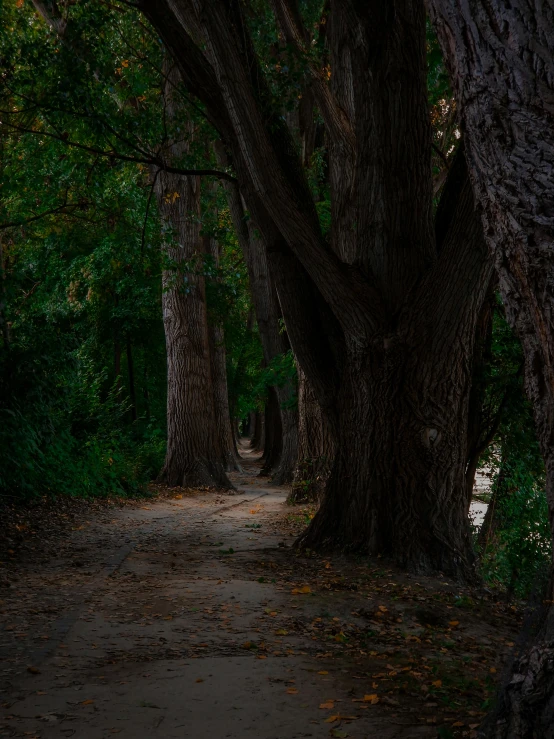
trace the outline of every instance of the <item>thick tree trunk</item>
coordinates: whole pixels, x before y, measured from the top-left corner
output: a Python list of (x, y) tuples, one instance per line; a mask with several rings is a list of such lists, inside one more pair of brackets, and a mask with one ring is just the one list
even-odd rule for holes
[[(521, 339), (525, 360), (525, 388), (533, 405), (537, 432), (547, 471), (546, 491), (551, 523), (554, 528), (554, 289), (554, 189), (551, 184), (554, 167), (554, 9), (551, 2), (487, 0), (427, 0), (452, 79), (466, 137), (469, 169), (475, 192), (482, 209), (486, 238), (494, 256), (507, 317)], [(503, 714), (489, 734), (499, 739), (551, 737), (554, 714), (554, 610), (534, 646), (515, 664), (513, 677), (501, 700)]]
[[(462, 171), (454, 202), (434, 234), (432, 216), (431, 135), (426, 90), (425, 10), (420, 3), (407, 0), (330, 3), (330, 84), (318, 65), (307, 62), (313, 90), (328, 135), (333, 223), (330, 243), (322, 232), (318, 215), (295, 145), (269, 88), (239, 2), (144, 0), (141, 5), (177, 59), (189, 90), (203, 101), (208, 116), (228, 148), (249, 213), (261, 233), (292, 348), (325, 413), (338, 450), (325, 497), (302, 543), (313, 547), (332, 546), (391, 555), (413, 570), (440, 569), (459, 574), (471, 572), (471, 551), (464, 493), (469, 393), (475, 329), (490, 276), (480, 225)], [(297, 19), (285, 0), (275, 0), (292, 26), (291, 42), (301, 47), (303, 34), (296, 32)]]
[[(162, 306), (167, 355), (167, 453), (159, 480), (171, 486), (232, 488), (224, 470), (228, 462), (218, 427), (214, 398), (214, 380), (212, 372), (204, 275), (196, 268), (202, 264), (204, 250), (200, 233), (200, 177), (184, 177), (161, 170), (156, 175), (154, 187), (157, 202), (168, 236), (164, 249), (168, 265), (162, 273)], [(168, 119), (173, 120), (177, 114), (176, 91), (180, 80), (177, 70), (166, 62), (165, 109)], [(176, 160), (186, 154), (189, 144), (186, 138), (178, 143), (171, 144), (166, 153), (166, 161)]]
[(298, 438), (298, 460), (294, 475), (292, 490), (289, 498), (289, 502), (319, 502), (323, 495), (327, 481), (329, 477), (335, 454), (333, 438), (327, 419), (322, 410), (304, 372), (298, 367), (298, 403), (299, 415)]
[(172, 486), (194, 487), (201, 486), (230, 488), (230, 484), (225, 474), (224, 455), (217, 430), (210, 356), (204, 276), (193, 273), (187, 261), (201, 258), (202, 247), (199, 230), (200, 183), (198, 179), (181, 177), (161, 172), (156, 183), (156, 192), (159, 206), (165, 221), (173, 229), (178, 229), (175, 241), (168, 241), (165, 248), (167, 256), (173, 264), (172, 268), (163, 270), (162, 305), (167, 354), (167, 415), (168, 437), (166, 459), (158, 480)]
[[(301, 545), (313, 548), (337, 548), (395, 556), (401, 565), (417, 572), (439, 570), (458, 577), (471, 577), (472, 552), (465, 497), (465, 443), (470, 383), (469, 358), (455, 340), (433, 346), (416, 336), (411, 338), (398, 336), (390, 347), (376, 346), (373, 355), (349, 362), (348, 373), (344, 373), (338, 399), (339, 417), (335, 459), (320, 509), (300, 541)], [(444, 373), (433, 380), (433, 365), (441, 365)]]

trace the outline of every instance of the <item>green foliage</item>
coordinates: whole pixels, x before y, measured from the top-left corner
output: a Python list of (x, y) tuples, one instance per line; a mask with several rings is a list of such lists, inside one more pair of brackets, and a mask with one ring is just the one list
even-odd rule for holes
[(545, 492), (545, 469), (535, 432), (531, 407), (524, 395), (522, 375), (523, 358), (520, 344), (505, 320), (501, 304), (499, 302), (494, 314), (491, 355), (484, 380), (486, 387), (484, 409), (489, 419), (501, 412), (501, 420), (494, 441), (484, 454), (482, 462), (490, 468), (492, 476), (492, 494), (490, 503), (494, 512), (490, 522), (491, 530), (481, 558), (481, 571), (485, 581), (506, 589), (508, 593), (523, 597), (542, 587), (549, 568), (551, 553), (551, 536)]

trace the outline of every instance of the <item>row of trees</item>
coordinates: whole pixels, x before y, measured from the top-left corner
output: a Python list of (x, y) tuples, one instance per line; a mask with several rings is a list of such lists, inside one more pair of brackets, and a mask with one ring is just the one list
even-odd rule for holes
[[(10, 197), (2, 196), (7, 214), (3, 231), (21, 237), (20, 222), (71, 222), (105, 208), (106, 193), (119, 202), (94, 224), (122, 255), (122, 244), (110, 235), (134, 227), (141, 248), (127, 263), (132, 272), (161, 273), (161, 284), (149, 288), (161, 300), (167, 359), (167, 448), (161, 478), (170, 484), (228, 486), (227, 472), (237, 464), (234, 421), (240, 415), (233, 380), (246, 377), (246, 342), (255, 320), (266, 388), (265, 421), (266, 463), (279, 482), (289, 480), (296, 466), (299, 484), (309, 467), (325, 484), (319, 508), (300, 544), (391, 556), (404, 567), (420, 572), (441, 571), (469, 581), (475, 577), (473, 545), (468, 515), (474, 476), (480, 458), (504, 430), (500, 481), (508, 478), (511, 433), (506, 419), (523, 375), (545, 464), (546, 498), (554, 521), (554, 403), (552, 303), (554, 15), (548, 4), (439, 0), (345, 2), (147, 0), (79, 5), (33, 0), (34, 9), (15, 2), (7, 15), (20, 34), (4, 36), (2, 128)], [(551, 667), (554, 620), (549, 618), (535, 645), (519, 661), (505, 697), (506, 720), (490, 729), (495, 736), (547, 736), (554, 677)], [(513, 369), (499, 385), (494, 372), (494, 326), (502, 326), (502, 310), (521, 341), (523, 361), (507, 359), (511, 338), (499, 349)], [(39, 197), (17, 168), (18, 147), (52, 147)], [(249, 298), (242, 297), (228, 270), (232, 250), (241, 252), (249, 283)], [(133, 291), (119, 277), (113, 297), (117, 315), (122, 299), (135, 319)], [(136, 203), (130, 210), (122, 202), (121, 171), (131, 174)], [(125, 338), (131, 404), (137, 408), (132, 344)], [(290, 348), (298, 366), (300, 409), (296, 405)], [(121, 377), (122, 339), (115, 340), (115, 377)], [(78, 156), (81, 181), (66, 165)], [(448, 90), (439, 44), (453, 85)], [(4, 349), (11, 344), (5, 317)], [(79, 283), (69, 290), (79, 302)], [(227, 228), (233, 248), (221, 236)]]

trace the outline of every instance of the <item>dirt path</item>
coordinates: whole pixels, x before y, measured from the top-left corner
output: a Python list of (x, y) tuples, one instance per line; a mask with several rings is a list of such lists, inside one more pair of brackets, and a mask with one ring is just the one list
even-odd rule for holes
[(289, 547), (306, 514), (285, 505), (286, 492), (255, 476), (259, 469), (252, 458), (234, 479), (238, 495), (179, 494), (92, 515), (49, 552), (36, 550), (8, 571), (11, 587), (2, 589), (0, 642), (2, 702), (0, 737), (103, 739), (117, 735), (131, 739), (179, 738), (204, 739), (293, 739), (297, 737), (399, 738), (473, 736), (498, 670), (518, 628), (513, 611), (442, 581), (417, 580), (367, 560), (296, 555)]

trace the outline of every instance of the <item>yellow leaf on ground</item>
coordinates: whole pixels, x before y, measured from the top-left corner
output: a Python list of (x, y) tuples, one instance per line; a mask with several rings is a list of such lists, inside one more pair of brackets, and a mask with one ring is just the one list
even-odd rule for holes
[(318, 674), (323, 675), (327, 675), (328, 673), (328, 671), (324, 670), (320, 671), (319, 670)]
[(286, 692), (289, 694), (297, 694), (298, 692), (299, 691), (295, 688), (288, 688)]
[(459, 625), (459, 621), (455, 620), (451, 621), (449, 621), (449, 626), (454, 627), (458, 626)]
[(319, 708), (322, 709), (333, 709), (334, 705), (334, 701), (330, 700), (329, 700), (320, 704)]
[(88, 699), (81, 702), (81, 705), (90, 705), (94, 703), (94, 700), (92, 699)]
[(432, 683), (433, 686), (438, 688), (442, 687), (442, 680), (439, 679), (433, 682)]
[(295, 588), (292, 590), (292, 594), (309, 594), (312, 592), (310, 586), (306, 585), (300, 588)]
[(332, 723), (338, 720), (339, 720), (340, 717), (338, 715), (335, 715), (331, 716), (326, 719), (325, 720), (326, 723)]
[(364, 695), (364, 699), (363, 697), (364, 702), (367, 702), (373, 705), (378, 703), (379, 702), (379, 698), (377, 694), (370, 694), (368, 695)]

